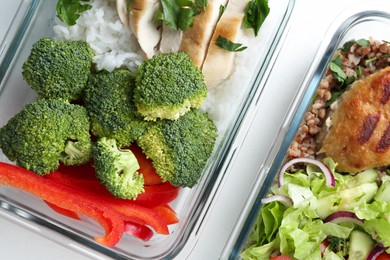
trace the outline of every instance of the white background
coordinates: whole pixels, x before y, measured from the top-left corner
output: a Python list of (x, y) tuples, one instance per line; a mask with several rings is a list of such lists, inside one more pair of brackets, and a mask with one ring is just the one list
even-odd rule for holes
[[(352, 0), (297, 0), (290, 22), (290, 28), (282, 50), (277, 60), (270, 79), (262, 95), (260, 108), (252, 124), (245, 122), (250, 129), (232, 168), (229, 177), (226, 181), (210, 216), (206, 222), (199, 240), (188, 258), (193, 259), (218, 259), (228, 238), (244, 202), (243, 198), (247, 195), (252, 184), (253, 177), (257, 174), (261, 162), (265, 156), (295, 92), (304, 76), (329, 25), (339, 13), (352, 4), (364, 1)], [(42, 260), (51, 259), (90, 259), (85, 256), (64, 247), (4, 219), (0, 218), (0, 259), (38, 259)], [(6, 0), (0, 0), (0, 40), (2, 39), (16, 10), (16, 5), (14, 1)]]

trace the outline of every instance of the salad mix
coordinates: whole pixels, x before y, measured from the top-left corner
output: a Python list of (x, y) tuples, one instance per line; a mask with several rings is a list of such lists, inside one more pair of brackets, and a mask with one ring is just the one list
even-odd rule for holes
[[(270, 195), (262, 200), (263, 205), (253, 231), (249, 238), (248, 246), (242, 254), (243, 259), (269, 259), (278, 255), (288, 256), (292, 259), (375, 259), (374, 256), (390, 252), (389, 214), (390, 210), (390, 177), (386, 171), (368, 169), (353, 176), (339, 173), (335, 170), (337, 165), (331, 158), (325, 158), (322, 162), (314, 160), (304, 168), (292, 173), (281, 171), (284, 180), (282, 185), (276, 183), (271, 187)], [(326, 165), (329, 172), (322, 172), (318, 166)], [(327, 185), (328, 178), (334, 178), (334, 185)]]

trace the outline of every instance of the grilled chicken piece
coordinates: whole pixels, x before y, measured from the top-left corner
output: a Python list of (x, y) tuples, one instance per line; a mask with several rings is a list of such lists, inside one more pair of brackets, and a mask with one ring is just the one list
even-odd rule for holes
[(129, 22), (128, 5), (127, 0), (116, 0), (116, 9), (119, 17), (124, 26), (127, 27), (129, 26)]
[(237, 42), (240, 36), (242, 23), (245, 12), (247, 1), (241, 0), (230, 0), (223, 14), (218, 22), (212, 37), (205, 60), (203, 66), (202, 71), (205, 77), (206, 84), (210, 87), (214, 86), (229, 77), (233, 70), (234, 56), (234, 52), (227, 51), (216, 45), (216, 41), (220, 35), (221, 36), (233, 42)]
[(331, 117), (331, 126), (323, 141), (320, 152), (332, 158), (338, 163), (337, 170), (343, 172), (348, 172), (353, 174), (369, 168), (390, 165), (390, 66), (365, 78), (357, 81), (352, 85), (350, 89), (343, 94), (336, 109)]
[(161, 8), (160, 0), (132, 0), (130, 4), (129, 13), (129, 19), (130, 27), (133, 32), (137, 38), (139, 43), (147, 58), (153, 57), (153, 55), (157, 54), (156, 49), (161, 37), (161, 25), (155, 23), (154, 18), (155, 13)]
[(161, 53), (170, 53), (177, 52), (179, 51), (183, 32), (180, 30), (176, 30), (165, 24), (163, 24), (162, 31), (161, 39), (159, 49)]
[[(206, 10), (201, 12), (201, 14), (195, 16), (193, 26), (187, 29), (183, 34), (181, 41), (180, 47), (180, 51), (186, 52), (194, 62), (195, 66), (202, 67), (210, 41), (219, 18), (220, 10), (220, 6), (226, 4), (228, 0), (209, 0), (206, 7)], [(241, 0), (243, 2), (247, 1)]]

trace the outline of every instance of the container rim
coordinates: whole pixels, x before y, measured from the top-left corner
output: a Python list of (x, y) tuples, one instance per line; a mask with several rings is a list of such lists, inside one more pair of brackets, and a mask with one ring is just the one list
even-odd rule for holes
[(281, 125), (269, 150), (268, 155), (263, 161), (259, 170), (251, 191), (227, 243), (222, 252), (221, 259), (238, 259), (257, 217), (262, 205), (261, 199), (266, 196), (284, 160), (291, 141), (295, 137), (302, 119), (325, 72), (328, 64), (332, 58), (332, 54), (337, 50), (338, 46), (348, 30), (357, 24), (366, 21), (374, 19), (388, 19), (390, 23), (390, 11), (383, 10), (389, 10), (390, 4), (379, 0), (373, 0), (364, 2), (348, 7), (341, 12), (329, 26), (321, 43), (310, 65), (307, 73), (301, 82), (288, 108)]

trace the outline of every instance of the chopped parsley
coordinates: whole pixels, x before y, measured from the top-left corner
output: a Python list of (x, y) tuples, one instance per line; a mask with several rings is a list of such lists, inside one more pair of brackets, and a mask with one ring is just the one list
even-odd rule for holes
[(252, 29), (255, 35), (256, 37), (261, 27), (261, 26), (268, 15), (270, 11), (269, 5), (268, 4), (268, 0), (250, 0), (247, 5), (243, 22), (244, 27), (248, 29)]
[(77, 20), (80, 16), (81, 13), (87, 10), (91, 9), (92, 6), (86, 3), (90, 0), (58, 0), (56, 7), (57, 16), (61, 21), (65, 23), (69, 26), (75, 25)]
[(219, 36), (216, 41), (216, 45), (228, 51), (233, 52), (239, 52), (245, 50), (247, 47), (239, 43), (235, 43), (229, 40), (222, 36)]
[(194, 17), (199, 14), (206, 9), (208, 1), (206, 0), (197, 0), (193, 1), (189, 0), (161, 0), (162, 7), (162, 11), (158, 13), (155, 17), (159, 20), (165, 21), (165, 24), (169, 26), (175, 30), (180, 30), (185, 31), (193, 25)]

